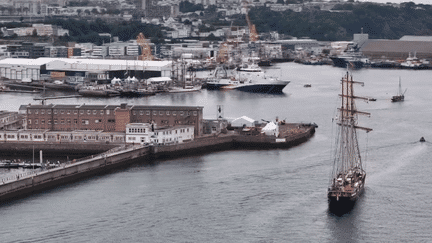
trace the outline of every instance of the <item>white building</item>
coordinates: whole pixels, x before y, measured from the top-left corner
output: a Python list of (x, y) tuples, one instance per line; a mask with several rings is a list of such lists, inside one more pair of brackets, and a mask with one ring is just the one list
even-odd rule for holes
[(109, 55), (112, 56), (123, 56), (125, 53), (125, 48), (124, 46), (120, 46), (116, 45), (117, 46), (111, 45), (113, 46), (109, 46), (108, 51)]
[(131, 123), (126, 125), (126, 143), (133, 144), (164, 144), (173, 144), (182, 143), (188, 141), (192, 141), (194, 138), (194, 126), (179, 126), (163, 128), (156, 128), (152, 125), (148, 123)]
[(151, 142), (151, 143), (156, 144), (163, 144), (161, 145), (174, 144), (181, 143), (194, 140), (194, 126), (189, 126), (183, 125), (185, 126), (179, 126), (157, 129), (156, 128), (151, 137), (150, 136)]
[(153, 133), (151, 127), (152, 126), (148, 123), (131, 123), (126, 125), (126, 143), (146, 144), (150, 143), (150, 133)]
[(107, 54), (108, 47), (106, 46), (93, 46), (92, 55), (95, 56), (100, 57), (98, 56), (103, 57), (107, 56), (108, 52)]

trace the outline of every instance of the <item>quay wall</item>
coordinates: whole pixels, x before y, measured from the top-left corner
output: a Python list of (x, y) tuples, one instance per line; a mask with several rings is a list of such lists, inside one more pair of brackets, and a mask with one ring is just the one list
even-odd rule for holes
[(159, 146), (151, 146), (151, 155), (155, 158), (179, 156), (183, 155), (210, 152), (226, 149), (232, 148), (232, 144), (234, 140), (237, 135), (233, 135), (213, 136), (204, 137), (200, 138), (195, 138), (192, 142), (178, 144)]
[(295, 146), (307, 141), (311, 137), (315, 134), (315, 126), (308, 126), (303, 132), (297, 133), (281, 139), (274, 136), (259, 136), (261, 135), (256, 136), (244, 135), (235, 137), (234, 142), (235, 142), (235, 146), (243, 149), (254, 148), (268, 149), (283, 148), (287, 148)]
[(24, 177), (4, 182), (0, 184), (0, 201), (6, 201), (12, 199), (21, 197), (53, 187), (58, 186), (62, 184), (105, 171), (130, 163), (139, 158), (142, 159), (149, 154), (149, 146), (141, 147), (142, 146), (110, 153), (103, 153), (84, 160), (64, 165), (60, 167), (24, 176)]
[(4, 154), (32, 154), (33, 150), (37, 152), (41, 149), (44, 153), (59, 154), (66, 154), (70, 156), (79, 155), (83, 153), (94, 154), (103, 152), (120, 146), (116, 144), (113, 143), (109, 144), (97, 143), (99, 144), (85, 143), (67, 143), (51, 142), (53, 143), (46, 142), (42, 143), (26, 142), (21, 141), (19, 142), (14, 142), (10, 141), (4, 142), (0, 142), (0, 151)]
[(253, 148), (262, 149), (287, 148), (298, 145), (308, 140), (315, 132), (315, 127), (311, 126), (300, 133), (292, 134), (284, 139), (268, 136), (260, 136), (229, 134), (220, 134), (217, 136), (210, 136), (196, 139), (190, 142), (170, 145), (158, 146), (140, 146), (142, 145), (123, 147), (118, 147), (97, 155), (91, 156), (69, 164), (65, 164), (57, 168), (24, 176), (20, 178), (0, 182), (0, 202), (22, 197), (73, 181), (117, 167), (123, 166), (139, 159), (142, 160), (167, 157), (172, 157), (184, 155), (194, 155), (201, 152), (210, 152), (227, 149), (244, 149)]

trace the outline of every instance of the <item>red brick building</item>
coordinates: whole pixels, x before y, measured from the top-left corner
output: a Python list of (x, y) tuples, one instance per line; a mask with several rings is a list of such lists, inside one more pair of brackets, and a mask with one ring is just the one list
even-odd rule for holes
[(127, 123), (152, 123), (159, 127), (166, 127), (180, 125), (193, 125), (195, 130), (195, 136), (201, 136), (203, 132), (202, 124), (203, 118), (203, 107), (195, 106), (146, 106), (121, 104), (120, 106), (110, 105), (51, 105), (26, 105), (27, 123), (27, 129), (46, 129), (54, 131), (91, 130), (106, 131), (112, 131), (125, 132)]

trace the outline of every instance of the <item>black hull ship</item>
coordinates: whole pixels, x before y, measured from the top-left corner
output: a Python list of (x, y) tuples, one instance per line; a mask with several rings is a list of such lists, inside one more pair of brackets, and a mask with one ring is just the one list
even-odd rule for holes
[(373, 129), (357, 126), (357, 118), (358, 114), (367, 115), (371, 115), (366, 112), (357, 111), (354, 101), (356, 99), (361, 99), (368, 100), (368, 98), (354, 96), (353, 84), (364, 84), (361, 82), (353, 81), (348, 72), (342, 79), (342, 94), (340, 95), (342, 99), (342, 103), (339, 109), (339, 115), (336, 121), (339, 127), (336, 148), (334, 155), (332, 175), (330, 185), (327, 193), (329, 205), (329, 210), (334, 213), (344, 213), (350, 210), (364, 190), (366, 175), (363, 165), (358, 144), (356, 130), (361, 129), (369, 132)]

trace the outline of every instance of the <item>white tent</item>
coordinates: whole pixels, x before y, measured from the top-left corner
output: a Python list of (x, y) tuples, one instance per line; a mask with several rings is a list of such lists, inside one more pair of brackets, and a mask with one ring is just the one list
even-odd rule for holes
[(277, 137), (278, 135), (279, 137), (279, 126), (273, 122), (271, 122), (267, 124), (266, 125), (262, 130), (266, 135), (270, 136), (272, 135)]
[(152, 83), (156, 83), (165, 82), (167, 83), (172, 81), (172, 79), (168, 77), (154, 77), (147, 79), (147, 82)]
[(246, 116), (242, 116), (242, 117), (234, 119), (231, 123), (231, 126), (234, 127), (244, 127), (242, 126), (249, 127), (254, 127), (255, 125), (255, 120)]
[(111, 81), (111, 84), (114, 84), (122, 82), (121, 81), (121, 79), (115, 77), (115, 79), (114, 77)]

